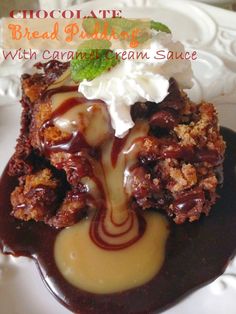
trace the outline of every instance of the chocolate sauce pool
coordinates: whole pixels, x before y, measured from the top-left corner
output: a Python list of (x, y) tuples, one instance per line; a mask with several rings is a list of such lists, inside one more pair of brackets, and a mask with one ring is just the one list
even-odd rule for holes
[(149, 283), (138, 288), (121, 293), (106, 295), (97, 295), (81, 291), (66, 282), (57, 269), (53, 256), (54, 243), (57, 231), (41, 223), (29, 222), (25, 223), (17, 220), (10, 216), (11, 207), (9, 197), (17, 182), (17, 178), (10, 178), (5, 170), (0, 185), (0, 247), (4, 253), (30, 257), (36, 261), (44, 281), (55, 297), (74, 313), (111, 314), (142, 314), (157, 313), (172, 305), (188, 293), (214, 279), (223, 272), (230, 259), (236, 252), (236, 133), (222, 127), (222, 133), (227, 144), (226, 158), (224, 165), (224, 187), (219, 190), (220, 198), (213, 208), (209, 217), (202, 217), (199, 222), (177, 225), (170, 223), (171, 231), (167, 245), (165, 262), (159, 274)]

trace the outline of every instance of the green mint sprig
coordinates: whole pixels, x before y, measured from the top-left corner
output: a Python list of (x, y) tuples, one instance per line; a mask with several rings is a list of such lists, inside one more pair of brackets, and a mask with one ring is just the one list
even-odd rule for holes
[(120, 60), (112, 50), (108, 49), (102, 49), (82, 48), (80, 47), (77, 51), (77, 55), (71, 62), (71, 76), (74, 82), (79, 82), (85, 79), (90, 81), (94, 79), (98, 76), (114, 67), (114, 66), (120, 62)]
[(150, 27), (152, 29), (158, 31), (167, 33), (171, 33), (171, 31), (165, 24), (155, 21), (151, 20)]

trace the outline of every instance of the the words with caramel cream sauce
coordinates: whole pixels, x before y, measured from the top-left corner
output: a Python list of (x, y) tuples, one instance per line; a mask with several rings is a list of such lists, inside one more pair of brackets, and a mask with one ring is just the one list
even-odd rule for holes
[[(145, 121), (137, 121), (134, 127), (124, 139), (114, 138), (105, 104), (99, 101), (89, 101), (72, 88), (65, 88), (72, 85), (65, 73), (61, 78), (50, 87), (49, 91), (53, 113), (53, 123), (63, 131), (73, 134), (75, 139), (81, 134), (88, 146), (99, 147), (101, 154), (99, 160), (86, 156), (92, 163), (93, 175), (81, 179), (91, 197), (90, 210), (89, 216), (73, 226), (67, 228), (60, 232), (56, 239), (54, 253), (57, 266), (64, 278), (73, 285), (85, 291), (100, 294), (106, 294), (118, 292), (137, 287), (150, 281), (159, 271), (164, 261), (166, 240), (168, 236), (168, 224), (164, 216), (154, 212), (138, 213), (130, 208), (128, 201), (128, 193), (126, 186), (129, 179), (129, 170), (137, 161), (137, 156), (143, 137), (147, 135), (149, 128)], [(73, 149), (73, 154), (86, 154), (81, 150), (77, 152)], [(64, 142), (62, 150), (66, 147)], [(56, 151), (60, 151), (59, 146)]]

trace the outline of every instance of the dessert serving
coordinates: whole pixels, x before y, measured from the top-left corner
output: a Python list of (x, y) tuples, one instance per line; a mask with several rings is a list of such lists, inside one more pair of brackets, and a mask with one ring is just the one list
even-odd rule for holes
[[(45, 282), (56, 297), (73, 312), (86, 313), (153, 313), (165, 307), (190, 290), (217, 275), (209, 257), (217, 259), (217, 269), (223, 270), (226, 261), (231, 255), (235, 246), (233, 229), (228, 229), (228, 241), (220, 255), (213, 253), (220, 235), (220, 227), (225, 225), (227, 219), (236, 220), (231, 214), (235, 201), (230, 202), (224, 216), (219, 208), (212, 206), (223, 202), (219, 188), (223, 183), (223, 165), (226, 145), (219, 128), (217, 114), (213, 105), (204, 101), (195, 105), (182, 90), (191, 87), (192, 74), (190, 62), (186, 60), (120, 60), (112, 50), (100, 48), (97, 52), (100, 64), (77, 57), (68, 64), (53, 60), (49, 62), (36, 64), (37, 71), (34, 75), (22, 74), (22, 106), (21, 129), (15, 151), (2, 178), (0, 188), (1, 212), (0, 225), (0, 243), (4, 253), (33, 257), (37, 262)], [(181, 43), (173, 41), (170, 33), (158, 31), (151, 40), (150, 52), (162, 49), (166, 51), (185, 52)], [(236, 137), (229, 131), (224, 131), (229, 150)], [(233, 154), (225, 170), (232, 176)], [(207, 231), (211, 232), (210, 238), (203, 241)], [(233, 178), (229, 188), (233, 188), (236, 179)], [(189, 276), (183, 274), (193, 267)], [(180, 280), (176, 279), (179, 273), (184, 275)], [(109, 53), (108, 61), (103, 57)], [(84, 53), (91, 55), (87, 48)]]

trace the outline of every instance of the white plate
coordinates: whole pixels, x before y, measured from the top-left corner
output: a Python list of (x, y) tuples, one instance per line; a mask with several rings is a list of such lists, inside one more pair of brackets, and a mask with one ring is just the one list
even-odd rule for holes
[[(198, 61), (192, 63), (195, 76), (195, 84), (193, 89), (189, 94), (192, 99), (198, 101), (202, 99), (211, 100), (215, 103), (218, 109), (221, 124), (236, 130), (236, 13), (226, 11), (205, 5), (187, 1), (173, 0), (169, 1), (163, 0), (121, 0), (113, 4), (108, 0), (87, 3), (80, 5), (79, 9), (88, 10), (121, 8), (125, 17), (147, 17), (162, 21), (172, 28), (175, 38), (184, 41), (188, 48), (198, 51)], [(0, 314), (40, 314), (44, 313), (57, 314), (69, 314), (70, 312), (61, 306), (50, 294), (44, 286), (34, 264), (31, 260), (24, 258), (5, 257), (0, 254)], [(23, 72), (31, 68), (32, 62), (20, 63), (2, 61), (0, 56), (0, 169), (1, 173), (13, 151), (16, 137), (19, 131), (20, 105), (16, 102), (19, 95), (19, 82), (17, 78)], [(227, 269), (224, 275), (211, 284), (199, 290), (174, 307), (164, 312), (166, 314), (223, 314), (235, 314), (236, 280), (236, 261), (235, 259)]]

